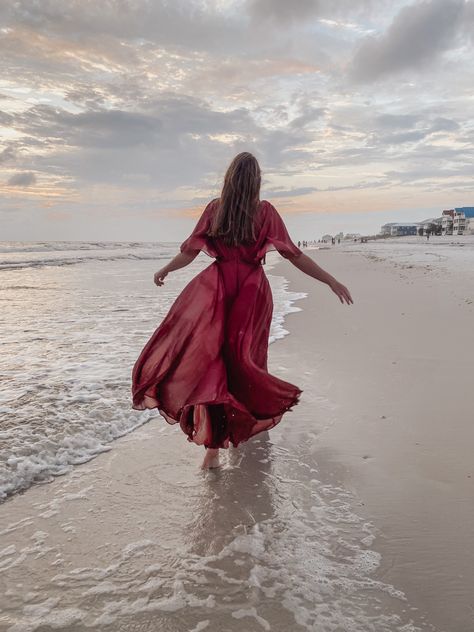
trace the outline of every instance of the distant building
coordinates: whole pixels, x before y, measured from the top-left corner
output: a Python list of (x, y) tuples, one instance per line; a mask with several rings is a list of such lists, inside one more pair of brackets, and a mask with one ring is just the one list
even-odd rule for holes
[(451, 235), (474, 234), (474, 207), (458, 207), (458, 208), (443, 210), (440, 217), (426, 219), (420, 222), (414, 223), (401, 223), (393, 222), (387, 223), (382, 226), (379, 234), (383, 236), (424, 235), (430, 234), (441, 235)]
[(460, 208), (455, 208), (454, 211), (462, 213), (464, 213), (465, 218), (474, 218), (474, 207), (458, 207)]
[(412, 235), (416, 235), (418, 227), (416, 223), (400, 223), (392, 226), (391, 233), (392, 235), (397, 236)]
[(381, 226), (380, 234), (385, 235), (391, 235), (391, 227), (395, 225), (395, 223), (391, 222), (393, 223), (387, 223)]
[(449, 210), (443, 210), (442, 215), (442, 235), (453, 235), (453, 220), (455, 212), (453, 208)]
[(463, 235), (465, 231), (466, 227), (466, 218), (463, 212), (455, 212), (453, 220), (453, 235)]
[(453, 223), (452, 232), (451, 234), (457, 235), (470, 234), (474, 234), (474, 207), (460, 207), (454, 209)]
[(323, 235), (323, 237), (321, 238), (323, 242), (332, 242), (333, 236), (329, 234), (325, 234), (327, 235)]
[(418, 229), (418, 223), (401, 223), (393, 222), (382, 225), (380, 233), (381, 232), (382, 235), (399, 236), (413, 235), (417, 235)]
[(418, 223), (418, 235), (435, 234), (440, 234), (442, 230), (442, 217), (437, 218), (429, 218)]

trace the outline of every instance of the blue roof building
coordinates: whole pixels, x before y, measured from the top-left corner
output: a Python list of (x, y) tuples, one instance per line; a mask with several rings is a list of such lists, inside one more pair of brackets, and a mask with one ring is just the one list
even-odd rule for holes
[(457, 212), (465, 213), (464, 214), (466, 218), (474, 218), (474, 207), (460, 207), (453, 209)]
[(460, 235), (469, 234), (474, 234), (474, 207), (460, 207), (454, 209), (453, 223), (452, 230), (452, 234)]

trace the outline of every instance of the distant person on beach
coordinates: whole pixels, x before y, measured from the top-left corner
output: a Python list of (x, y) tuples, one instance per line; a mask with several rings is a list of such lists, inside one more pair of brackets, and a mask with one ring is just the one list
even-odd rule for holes
[(301, 248), (301, 241), (298, 241), (298, 248)]
[(179, 424), (189, 441), (205, 447), (203, 469), (219, 467), (219, 449), (239, 444), (279, 423), (284, 413), (297, 404), (302, 391), (296, 386), (270, 374), (267, 369), (267, 355), (273, 303), (269, 282), (262, 266), (267, 251), (276, 250), (302, 272), (329, 286), (342, 303), (349, 305), (353, 302), (348, 289), (306, 255), (292, 242), (281, 216), (270, 202), (260, 199), (261, 172), (257, 159), (251, 154), (243, 151), (234, 158), (226, 172), (220, 197), (207, 204), (191, 235), (181, 244), (180, 253), (154, 275), (154, 283), (160, 287), (169, 273), (189, 265), (202, 250), (215, 261), (195, 276), (178, 296), (164, 319), (143, 348), (132, 369), (132, 408), (140, 410), (157, 408), (168, 423)]

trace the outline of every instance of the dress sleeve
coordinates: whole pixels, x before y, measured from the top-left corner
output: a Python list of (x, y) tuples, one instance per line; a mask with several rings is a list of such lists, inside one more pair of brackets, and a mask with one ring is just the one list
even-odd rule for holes
[(211, 216), (210, 212), (214, 201), (208, 204), (202, 214), (190, 236), (180, 245), (180, 252), (186, 252), (199, 250), (204, 252), (211, 257), (216, 257), (217, 253), (213, 244), (213, 239), (207, 235), (210, 225)]
[(268, 203), (268, 211), (269, 215), (267, 225), (267, 230), (265, 244), (265, 252), (269, 250), (275, 249), (284, 257), (289, 259), (302, 254), (302, 251), (294, 244), (289, 235), (282, 218), (274, 206)]

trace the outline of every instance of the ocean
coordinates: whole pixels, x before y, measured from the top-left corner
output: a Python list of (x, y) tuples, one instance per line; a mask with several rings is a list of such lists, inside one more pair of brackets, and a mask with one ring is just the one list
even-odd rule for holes
[[(157, 411), (133, 411), (130, 406), (131, 369), (142, 348), (168, 311), (172, 303), (191, 278), (212, 262), (205, 254), (200, 254), (192, 264), (169, 275), (163, 287), (156, 287), (152, 275), (176, 254), (179, 244), (154, 242), (0, 242), (1, 355), (0, 416), (0, 501), (34, 483), (44, 483), (103, 452), (113, 449), (114, 440), (132, 431), (157, 415)], [(293, 303), (305, 295), (289, 291), (284, 277), (268, 274), (275, 302), (270, 342), (287, 335), (283, 324), (286, 313), (300, 309)], [(269, 271), (274, 253), (269, 253)]]

